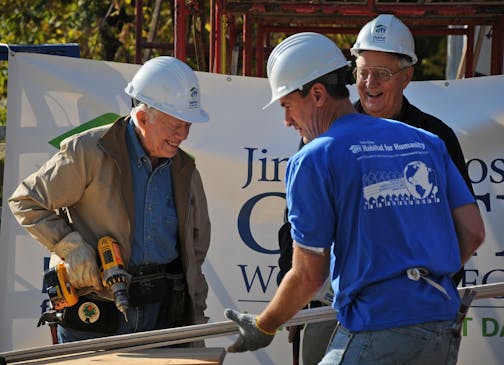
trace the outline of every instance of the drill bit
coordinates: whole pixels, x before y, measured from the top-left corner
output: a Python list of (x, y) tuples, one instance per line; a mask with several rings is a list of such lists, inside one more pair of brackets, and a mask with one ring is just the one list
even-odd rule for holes
[(119, 289), (121, 290), (114, 291), (114, 298), (116, 305), (117, 309), (122, 313), (124, 317), (126, 322), (128, 322), (127, 311), (129, 305), (128, 304), (128, 294), (126, 289)]

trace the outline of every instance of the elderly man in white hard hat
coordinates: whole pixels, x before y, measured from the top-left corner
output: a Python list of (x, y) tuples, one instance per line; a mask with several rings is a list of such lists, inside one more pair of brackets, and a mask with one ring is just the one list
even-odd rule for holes
[[(463, 316), (460, 298), (451, 277), (482, 243), (484, 238), (484, 225), (474, 198), (450, 158), (442, 141), (435, 135), (399, 122), (357, 113), (349, 99), (347, 62), (341, 52), (329, 38), (316, 33), (299, 33), (287, 38), (274, 49), (268, 61), (268, 78), (272, 91), (271, 103), (278, 101), (285, 111), (285, 125), (296, 129), (308, 143), (289, 159), (286, 169), (286, 197), (293, 244), (292, 268), (284, 277), (272, 300), (259, 315), (246, 314), (227, 308), (224, 314), (239, 325), (240, 335), (228, 349), (229, 353), (256, 350), (270, 344), (277, 329), (313, 298), (329, 275), (334, 293), (333, 306), (340, 324), (320, 365), (346, 364), (456, 364)], [(413, 178), (426, 173), (427, 179)]]
[[(453, 161), (462, 175), (469, 189), (473, 192), (472, 185), (468, 175), (464, 156), (459, 142), (454, 132), (449, 126), (439, 119), (418, 109), (410, 103), (403, 93), (413, 76), (414, 66), (418, 60), (415, 51), (414, 39), (409, 29), (400, 19), (390, 14), (382, 14), (365, 24), (359, 33), (355, 43), (350, 51), (356, 58), (356, 65), (354, 72), (359, 99), (354, 105), (358, 112), (364, 113), (372, 116), (397, 120), (415, 127), (424, 129), (439, 136), (444, 142)], [(462, 278), (463, 273), (461, 269), (454, 277), (455, 282), (459, 283)]]
[[(20, 224), (58, 259), (65, 263), (69, 284), (80, 294), (77, 304), (65, 308), (62, 313), (54, 313), (54, 319), (64, 318), (57, 325), (59, 343), (207, 322), (205, 312), (208, 287), (201, 268), (210, 243), (210, 224), (204, 187), (194, 159), (179, 147), (187, 139), (192, 125), (206, 122), (210, 119), (200, 103), (200, 90), (197, 76), (188, 65), (173, 57), (162, 56), (151, 59), (142, 65), (124, 91), (134, 100), (131, 113), (109, 125), (85, 131), (63, 141), (58, 152), (37, 171), (22, 181), (9, 200), (10, 208)], [(97, 258), (97, 243), (102, 236), (111, 236), (117, 241), (125, 268), (131, 276), (129, 282), (129, 302), (123, 316), (110, 299), (110, 291), (102, 286)], [(190, 346), (204, 346), (201, 341)]]

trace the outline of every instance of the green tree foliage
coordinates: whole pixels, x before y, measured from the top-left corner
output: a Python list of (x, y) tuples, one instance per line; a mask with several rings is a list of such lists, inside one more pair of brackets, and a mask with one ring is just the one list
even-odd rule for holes
[(447, 36), (430, 36), (428, 37), (415, 37), (415, 47), (416, 53), (419, 59), (418, 64), (415, 68), (414, 76), (413, 80), (445, 80), (445, 73), (447, 54)]

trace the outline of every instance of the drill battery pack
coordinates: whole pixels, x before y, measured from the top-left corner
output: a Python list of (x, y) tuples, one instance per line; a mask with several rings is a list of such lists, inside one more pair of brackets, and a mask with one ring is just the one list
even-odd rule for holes
[(78, 297), (73, 287), (69, 283), (67, 279), (66, 269), (65, 264), (61, 263), (44, 272), (44, 282), (47, 288), (47, 292), (53, 309), (58, 310), (77, 304)]

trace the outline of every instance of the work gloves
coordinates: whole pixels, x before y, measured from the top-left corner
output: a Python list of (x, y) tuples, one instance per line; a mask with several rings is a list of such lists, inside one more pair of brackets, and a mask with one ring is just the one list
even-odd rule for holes
[(102, 290), (103, 288), (100, 278), (100, 274), (97, 262), (97, 254), (96, 249), (87, 243), (79, 233), (74, 231), (65, 236), (62, 240), (55, 245), (54, 252), (65, 261), (68, 279), (71, 285), (76, 289), (86, 288), (91, 287), (98, 291)]
[(227, 308), (224, 313), (227, 318), (235, 322), (239, 327), (240, 334), (235, 343), (227, 348), (227, 351), (231, 353), (236, 352), (253, 351), (268, 346), (272, 341), (274, 337), (274, 334), (269, 333), (257, 326), (256, 316), (247, 314), (240, 313), (234, 310)]

